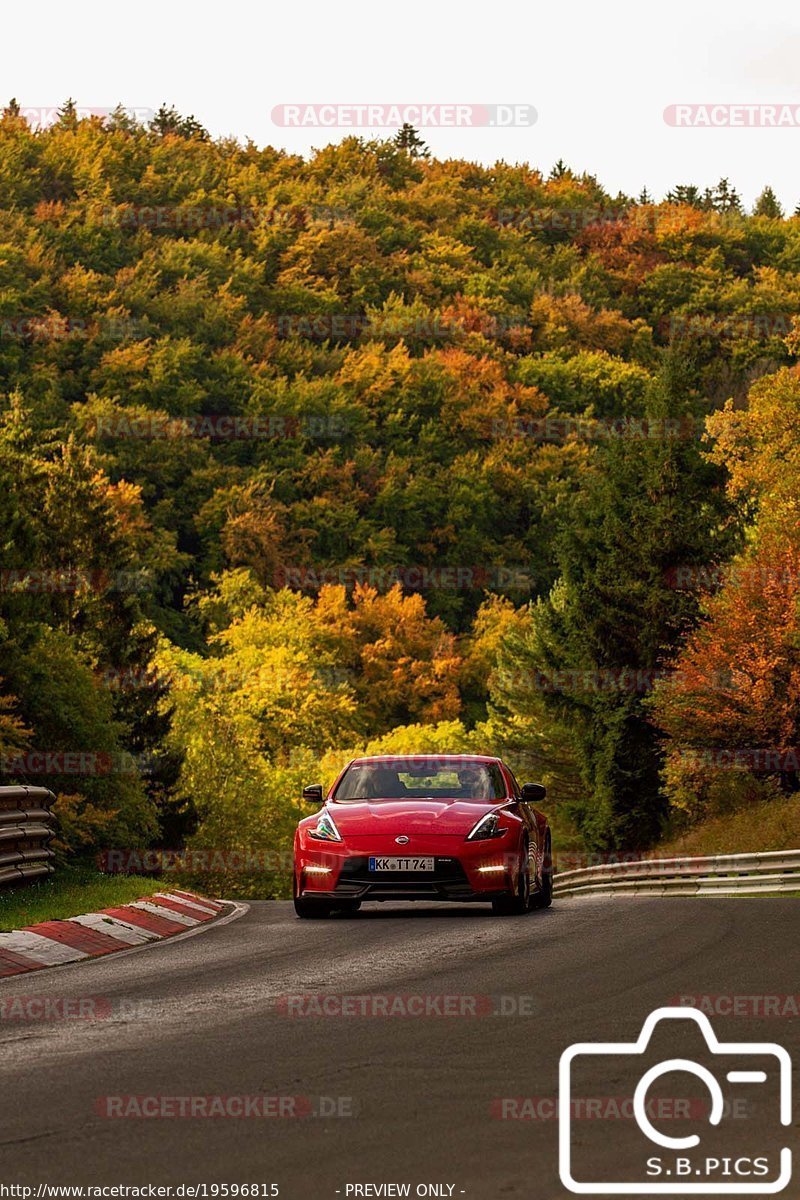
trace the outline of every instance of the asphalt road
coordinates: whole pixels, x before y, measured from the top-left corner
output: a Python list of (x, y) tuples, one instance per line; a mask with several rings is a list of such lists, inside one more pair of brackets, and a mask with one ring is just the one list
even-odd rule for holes
[[(189, 939), (0, 982), (0, 1104), (0, 1184), (103, 1184), (277, 1183), (281, 1197), (346, 1197), (347, 1185), (403, 1183), (444, 1185), (442, 1195), (485, 1198), (565, 1196), (557, 1165), (558, 1122), (552, 1119), (560, 1053), (574, 1041), (633, 1041), (648, 1013), (680, 995), (791, 995), (800, 992), (800, 906), (793, 900), (600, 898), (558, 901), (550, 911), (502, 919), (479, 907), (367, 906), (356, 918), (300, 922), (286, 903), (254, 903), (242, 918)], [(256, 1096), (293, 1097), (299, 1117), (109, 1117), (106, 1112), (136, 1111), (136, 1104), (101, 1097)], [(428, 998), (474, 1016), (287, 1016), (281, 996), (365, 994)], [(798, 1019), (749, 1015), (715, 1017), (716, 1032), (725, 1040), (779, 1041), (800, 1062)], [(92, 997), (112, 1012), (95, 1020), (15, 1018), (9, 1001), (30, 996), (77, 1000)], [(602, 1134), (592, 1166), (613, 1172), (627, 1152), (631, 1121), (583, 1121), (580, 1138)], [(619, 1081), (607, 1071), (589, 1079), (590, 1096), (614, 1096)], [(535, 1119), (517, 1120), (514, 1097), (537, 1097)], [(312, 1115), (322, 1096), (337, 1115)], [(762, 1128), (760, 1116), (748, 1124), (748, 1135)], [(485, 1013), (502, 1004), (514, 1015)]]

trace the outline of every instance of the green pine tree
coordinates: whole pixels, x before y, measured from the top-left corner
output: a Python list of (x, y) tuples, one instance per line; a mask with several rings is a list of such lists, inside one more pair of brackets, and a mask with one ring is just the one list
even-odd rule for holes
[(135, 131), (141, 127), (135, 117), (119, 102), (109, 115), (106, 121), (106, 127), (110, 130), (117, 130), (130, 133)]
[(698, 187), (692, 184), (680, 184), (668, 192), (666, 198), (670, 203), (683, 204), (698, 208), (703, 208), (704, 204), (703, 197)]
[(195, 138), (202, 141), (209, 141), (208, 131), (199, 123), (193, 115), (184, 118), (174, 106), (169, 106), (162, 104), (149, 125), (150, 132), (159, 137), (171, 135), (188, 139)]
[(730, 186), (728, 179), (723, 177), (714, 189), (706, 189), (704, 196), (705, 207), (717, 211), (725, 213), (743, 213), (741, 200), (735, 189)]
[[(563, 755), (570, 746), (581, 773), (584, 793), (569, 806), (588, 844), (599, 849), (646, 849), (658, 839), (666, 814), (666, 802), (659, 790), (660, 748), (645, 702), (663, 658), (677, 644), (698, 613), (694, 596), (671, 585), (671, 568), (712, 563), (729, 552), (731, 538), (725, 522), (726, 505), (716, 470), (703, 461), (695, 426), (689, 364), (672, 348), (646, 402), (649, 437), (619, 435), (599, 450), (595, 468), (576, 495), (556, 544), (561, 577), (549, 596), (533, 609), (533, 631), (524, 647), (516, 646), (509, 674), (515, 689), (505, 702), (506, 711), (524, 721), (543, 707), (561, 734), (549, 730), (550, 741)], [(527, 678), (527, 700), (520, 684)]]
[(783, 218), (784, 214), (783, 210), (773, 190), (770, 186), (766, 186), (761, 193), (756, 201), (753, 211), (753, 215), (777, 219)]
[(70, 97), (66, 101), (57, 111), (57, 120), (56, 124), (58, 128), (73, 130), (77, 128), (78, 120), (77, 106), (75, 101)]
[(405, 151), (413, 158), (430, 158), (430, 151), (427, 145), (410, 123), (404, 123), (393, 139), (393, 143), (396, 147)]

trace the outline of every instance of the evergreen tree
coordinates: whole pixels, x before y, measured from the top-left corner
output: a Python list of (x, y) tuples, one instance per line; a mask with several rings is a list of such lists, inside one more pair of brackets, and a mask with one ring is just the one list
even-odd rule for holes
[(704, 199), (707, 207), (716, 211), (726, 213), (742, 213), (743, 209), (739, 195), (730, 185), (727, 178), (722, 178), (714, 189), (706, 189)]
[(193, 138), (203, 141), (209, 141), (208, 131), (199, 123), (193, 115), (184, 118), (174, 106), (169, 106), (162, 104), (149, 125), (150, 132), (160, 137), (171, 135), (188, 139)]
[(526, 648), (515, 647), (513, 676), (517, 695), (509, 707), (520, 712), (519, 681), (527, 675), (531, 710), (542, 704), (562, 727), (561, 741), (576, 747), (585, 793), (571, 808), (588, 845), (606, 849), (647, 848), (659, 838), (667, 808), (659, 787), (660, 751), (657, 732), (650, 723), (645, 700), (666, 653), (675, 647), (698, 612), (693, 594), (672, 587), (671, 576), (677, 566), (714, 562), (731, 550), (723, 519), (726, 508), (716, 470), (703, 461), (694, 427), (689, 365), (676, 348), (670, 350), (647, 402), (650, 436), (619, 436), (601, 453), (596, 467), (576, 496), (555, 548), (562, 576), (547, 599), (534, 609), (534, 627)]
[(210, 135), (203, 125), (191, 114), (188, 116), (182, 119), (179, 131), (181, 136), (188, 139), (196, 139), (202, 141), (206, 141), (210, 140)]
[(77, 128), (78, 122), (78, 116), (76, 102), (70, 97), (57, 111), (58, 118), (56, 123), (58, 128), (73, 130)]
[(168, 107), (163, 103), (149, 124), (150, 131), (161, 137), (169, 135), (179, 135), (182, 118), (174, 106)]
[(168, 741), (174, 710), (169, 700), (170, 682), (153, 665), (158, 642), (158, 633), (154, 627), (136, 626), (121, 649), (117, 669), (122, 686), (110, 688), (114, 715), (124, 732), (122, 743), (138, 765), (149, 798), (155, 806), (159, 821), (160, 843), (170, 849), (183, 844), (187, 836), (194, 832), (194, 812), (191, 806), (177, 801), (176, 790), (184, 757), (182, 752)]
[(773, 190), (770, 186), (766, 186), (758, 197), (753, 210), (753, 215), (777, 219), (783, 218), (784, 214), (783, 210)]
[(699, 188), (691, 184), (680, 184), (668, 192), (666, 198), (670, 203), (683, 204), (698, 208), (704, 208), (704, 203), (703, 198)]
[(106, 127), (110, 130), (117, 130), (125, 132), (133, 132), (142, 127), (133, 115), (119, 102), (109, 115), (106, 121)]
[(413, 126), (408, 123), (404, 123), (393, 139), (393, 144), (400, 149), (404, 150), (413, 158), (430, 158), (430, 150)]

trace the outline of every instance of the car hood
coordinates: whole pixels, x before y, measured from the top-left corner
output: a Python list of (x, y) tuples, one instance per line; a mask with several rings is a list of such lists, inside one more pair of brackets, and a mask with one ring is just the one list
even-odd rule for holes
[(446, 835), (461, 834), (466, 836), (484, 814), (502, 805), (502, 801), (417, 800), (406, 799), (402, 800), (381, 800), (333, 802), (328, 805), (339, 831), (344, 838), (380, 834), (406, 834), (418, 833)]

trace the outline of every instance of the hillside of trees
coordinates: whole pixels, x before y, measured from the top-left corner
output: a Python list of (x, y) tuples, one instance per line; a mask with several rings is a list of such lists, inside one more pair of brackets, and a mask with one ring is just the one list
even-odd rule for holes
[(301, 784), (326, 779), (356, 750), (481, 750), (504, 753), (520, 773), (548, 784), (552, 809), (574, 825), (590, 850), (649, 848), (669, 829), (797, 790), (800, 707), (800, 376), (794, 364), (800, 344), (800, 216), (785, 216), (768, 187), (749, 214), (726, 179), (711, 191), (680, 184), (664, 201), (607, 194), (595, 178), (568, 169), (434, 160), (407, 131), (394, 141), (347, 139), (304, 158), (209, 136), (196, 121), (164, 108), (146, 129), (119, 112), (80, 120), (69, 102), (52, 128), (31, 131), (12, 101), (0, 121), (0, 753), (4, 781), (47, 785), (57, 793), (63, 845), (75, 853), (108, 847), (181, 846), (286, 850), (298, 815)]

